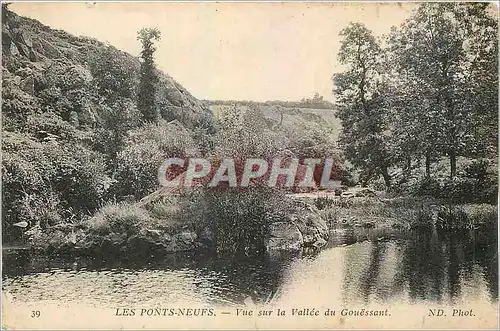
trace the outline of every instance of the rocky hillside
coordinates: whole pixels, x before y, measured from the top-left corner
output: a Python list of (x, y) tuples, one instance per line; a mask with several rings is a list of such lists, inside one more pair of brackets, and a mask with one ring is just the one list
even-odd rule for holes
[[(7, 91), (16, 94), (11, 98), (7, 92), (7, 102), (39, 105), (42, 109), (49, 104), (53, 107), (58, 106), (57, 112), (66, 120), (70, 120), (79, 125), (93, 125), (99, 118), (98, 104), (106, 97), (112, 94), (128, 97), (133, 100), (140, 63), (138, 58), (91, 38), (73, 36), (61, 30), (54, 30), (35, 20), (19, 16), (9, 10), (2, 10), (2, 70), (4, 83), (7, 88), (21, 91)], [(166, 74), (160, 73), (161, 81), (157, 98), (162, 116), (168, 120), (177, 119), (190, 129), (205, 122), (210, 115), (208, 108), (195, 98), (183, 87)], [(12, 105), (8, 110), (14, 112), (23, 112)], [(70, 100), (60, 100), (65, 98)]]
[(91, 38), (73, 36), (63, 31), (52, 29), (35, 20), (19, 16), (2, 5), (2, 210), (3, 240), (13, 242), (22, 239), (25, 231), (34, 227), (51, 233), (54, 227), (64, 224), (75, 224), (87, 218), (106, 203), (139, 198), (157, 189), (157, 170), (165, 155), (174, 154), (182, 157), (191, 150), (202, 149), (208, 135), (213, 128), (211, 111), (168, 75), (158, 72), (159, 82), (156, 96), (156, 106), (162, 118), (156, 123), (145, 123), (136, 105), (139, 79), (140, 59)]

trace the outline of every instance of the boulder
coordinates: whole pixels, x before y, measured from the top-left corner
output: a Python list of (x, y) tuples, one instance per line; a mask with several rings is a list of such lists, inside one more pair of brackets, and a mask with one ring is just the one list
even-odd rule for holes
[(29, 57), (30, 61), (36, 62), (41, 60), (42, 58), (43, 57), (31, 48), (29, 48)]
[(18, 49), (18, 48), (15, 43), (11, 43), (10, 46), (10, 51), (9, 49), (10, 55), (19, 55), (20, 53)]
[(33, 46), (33, 44), (31, 38), (27, 32), (22, 30), (20, 31), (19, 31), (17, 36), (19, 41), (26, 45), (27, 47), (32, 48)]
[(327, 223), (320, 215), (318, 210), (313, 204), (303, 201), (298, 200), (296, 203), (296, 211), (288, 216), (291, 223), (296, 225), (303, 236), (303, 243), (304, 247), (321, 247), (325, 245), (329, 237), (329, 229)]
[(188, 231), (184, 231), (173, 235), (172, 240), (167, 247), (166, 250), (172, 252), (176, 252), (187, 251), (191, 250), (195, 248), (195, 242), (197, 238), (197, 237), (196, 233)]
[(340, 196), (343, 198), (351, 198), (355, 196), (356, 195), (352, 192), (346, 191), (347, 192), (342, 192)]
[(54, 45), (47, 41), (42, 38), (41, 37), (38, 41), (39, 43), (37, 49), (40, 48), (39, 52), (46, 56), (47, 57), (53, 59), (61, 58), (62, 54)]
[(293, 251), (297, 251), (302, 249), (304, 241), (303, 237), (297, 226), (289, 222), (274, 222), (269, 227), (269, 238), (265, 241), (265, 245), (268, 252), (278, 250)]

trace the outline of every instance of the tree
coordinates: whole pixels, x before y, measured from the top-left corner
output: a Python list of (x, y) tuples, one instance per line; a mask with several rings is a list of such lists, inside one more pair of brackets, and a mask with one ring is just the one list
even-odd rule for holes
[[(391, 67), (391, 97), (389, 101), (392, 117), (393, 142), (396, 150), (396, 157), (398, 161), (406, 163), (404, 167), (408, 176), (411, 171), (411, 163), (414, 158), (419, 160), (423, 157), (425, 161), (425, 172), (426, 178), (430, 178), (430, 169), (432, 160), (440, 156), (442, 152), (442, 143), (444, 139), (441, 128), (444, 124), (439, 114), (439, 108), (436, 104), (433, 96), (434, 86), (430, 81), (426, 80), (422, 70), (410, 65), (412, 58), (415, 54), (407, 51), (407, 38), (401, 30), (392, 29), (391, 33), (388, 39), (389, 43), (388, 51)], [(427, 73), (432, 76), (432, 70)]]
[(388, 188), (391, 184), (391, 177), (388, 170), (392, 160), (387, 133), (387, 110), (385, 104), (385, 96), (382, 60), (382, 49), (370, 30), (360, 23), (352, 23), (348, 27), (342, 30), (340, 34), (343, 38), (338, 56), (339, 62), (347, 67), (343, 73), (335, 74), (333, 78), (335, 86), (334, 90), (339, 106), (337, 115), (342, 123), (342, 132), (340, 138), (340, 143), (344, 150), (348, 159), (356, 166), (363, 170), (365, 181), (376, 175), (382, 175)]
[(154, 41), (160, 40), (160, 31), (155, 28), (143, 28), (138, 33), (137, 39), (141, 41), (143, 49), (142, 49), (141, 54), (142, 60), (140, 74), (140, 81), (138, 99), (138, 108), (143, 115), (145, 121), (152, 122), (157, 122), (159, 115), (155, 102), (158, 79), (153, 56), (156, 49), (154, 46)]
[(429, 177), (430, 158), (432, 153), (448, 155), (450, 162), (450, 177), (455, 177), (457, 169), (457, 157), (463, 155), (471, 155), (485, 149), (485, 134), (492, 141), (492, 133), (497, 131), (491, 128), (485, 130), (485, 121), (496, 122), (497, 98), (498, 75), (496, 21), (487, 15), (488, 5), (484, 4), (438, 3), (440, 4), (422, 4), (399, 30), (394, 30), (391, 37), (391, 46), (396, 56), (399, 68), (398, 72), (406, 83), (402, 86), (412, 86), (411, 93), (406, 95), (402, 110), (410, 113), (404, 125), (415, 122), (414, 132), (420, 139), (420, 150), (426, 157), (426, 172)]

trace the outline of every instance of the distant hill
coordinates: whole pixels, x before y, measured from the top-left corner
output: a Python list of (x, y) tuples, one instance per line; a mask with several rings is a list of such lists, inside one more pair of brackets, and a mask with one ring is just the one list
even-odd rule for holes
[(275, 127), (279, 127), (286, 128), (290, 131), (299, 134), (307, 126), (313, 124), (322, 127), (331, 132), (333, 140), (337, 141), (341, 128), (341, 124), (339, 119), (335, 115), (335, 109), (323, 108), (286, 107), (279, 105), (270, 105), (269, 103), (247, 102), (243, 102), (233, 101), (230, 105), (214, 103), (209, 107), (217, 118), (225, 109), (236, 107), (245, 112), (249, 107), (257, 107), (261, 110), (265, 117), (275, 124)]
[(255, 104), (266, 106), (279, 106), (289, 108), (300, 108), (323, 109), (335, 109), (335, 105), (329, 101), (325, 100), (317, 94), (312, 98), (308, 99), (304, 98), (299, 101), (286, 101), (276, 100), (260, 102), (244, 100), (240, 101), (230, 100), (203, 100), (206, 104), (213, 105), (224, 105), (229, 106), (235, 104), (243, 105), (247, 106)]

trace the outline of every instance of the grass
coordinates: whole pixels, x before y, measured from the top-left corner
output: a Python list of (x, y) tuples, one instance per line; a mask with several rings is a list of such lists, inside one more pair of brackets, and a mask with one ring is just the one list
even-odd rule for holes
[(88, 226), (91, 233), (102, 235), (113, 233), (125, 233), (129, 235), (135, 234), (139, 232), (140, 228), (145, 226), (150, 223), (152, 219), (146, 210), (134, 204), (126, 203), (112, 203), (104, 206), (91, 218), (88, 221)]
[(177, 201), (155, 201), (145, 206), (141, 206), (137, 204), (124, 202), (120, 203), (111, 203), (104, 206), (91, 218), (87, 222), (88, 229), (92, 233), (100, 235), (105, 235), (115, 233), (131, 235), (139, 233), (143, 230), (159, 230), (169, 233), (173, 233), (189, 224), (185, 219), (181, 218), (182, 212)]
[(322, 216), (331, 226), (335, 224), (356, 225), (374, 224), (378, 226), (385, 226), (400, 227), (410, 229), (435, 227), (439, 229), (477, 229), (483, 227), (496, 226), (498, 212), (497, 206), (488, 204), (443, 204), (437, 201), (411, 198), (381, 199), (375, 198), (351, 198), (347, 199), (319, 197), (314, 201)]

